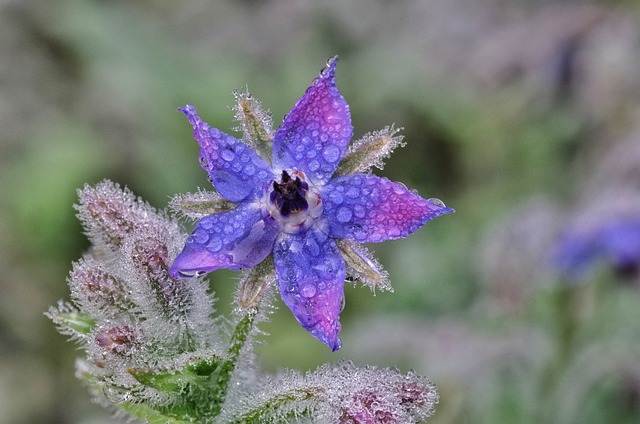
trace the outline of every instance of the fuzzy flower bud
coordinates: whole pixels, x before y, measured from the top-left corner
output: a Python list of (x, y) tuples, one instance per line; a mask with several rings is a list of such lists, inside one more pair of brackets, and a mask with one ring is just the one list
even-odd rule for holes
[(168, 255), (168, 250), (166, 244), (155, 238), (138, 239), (134, 243), (132, 255), (133, 262), (136, 268), (144, 272), (151, 279), (157, 281), (165, 281), (169, 278), (167, 265)]
[(150, 230), (154, 229), (161, 230), (163, 226), (163, 221), (148, 204), (137, 198), (127, 189), (122, 190), (119, 185), (108, 181), (103, 181), (94, 187), (86, 186), (78, 192), (80, 203), (75, 207), (91, 241), (100, 245), (104, 245), (111, 250), (120, 247), (126, 236), (137, 230)]
[(116, 277), (107, 271), (92, 259), (82, 260), (75, 264), (69, 278), (73, 298), (87, 309), (94, 309), (106, 312), (109, 314), (125, 310), (129, 305), (127, 298), (127, 294), (123, 285)]
[(109, 329), (97, 335), (96, 340), (97, 345), (104, 349), (106, 351), (117, 354), (124, 354), (131, 350), (134, 344), (137, 342), (138, 338), (134, 333), (133, 329), (128, 325), (122, 325), (124, 326), (114, 327)]

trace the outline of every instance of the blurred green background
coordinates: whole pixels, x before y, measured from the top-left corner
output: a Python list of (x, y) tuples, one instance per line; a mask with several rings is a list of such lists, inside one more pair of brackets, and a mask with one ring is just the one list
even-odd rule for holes
[[(0, 420), (4, 423), (112, 423), (109, 411), (92, 404), (82, 384), (74, 378), (74, 358), (83, 354), (58, 334), (42, 312), (69, 293), (65, 280), (71, 264), (88, 246), (73, 211), (77, 187), (107, 178), (126, 186), (158, 208), (165, 208), (171, 195), (210, 187), (197, 161), (197, 146), (187, 122), (175, 108), (191, 102), (208, 123), (228, 132), (233, 125), (232, 89), (246, 87), (271, 110), (277, 125), (330, 57), (339, 54), (338, 85), (351, 108), (356, 137), (394, 123), (402, 128), (407, 146), (397, 151), (378, 174), (402, 181), (425, 197), (439, 197), (458, 212), (434, 221), (408, 239), (370, 246), (389, 273), (396, 293), (372, 293), (364, 287), (347, 287), (347, 306), (342, 315), (344, 349), (333, 354), (299, 327), (282, 305), (265, 328), (270, 334), (257, 351), (264, 370), (271, 373), (286, 367), (305, 370), (340, 359), (417, 371), (431, 378), (440, 389), (441, 401), (432, 423), (640, 423), (640, 296), (637, 279), (622, 280), (603, 266), (579, 285), (566, 285), (553, 271), (546, 258), (555, 238), (576, 210), (622, 181), (616, 159), (605, 160), (616, 148), (640, 188), (640, 13), (634, 2), (599, 2), (472, 0), (329, 0), (156, 1), (0, 0), (0, 356)], [(220, 270), (209, 276), (222, 313), (229, 312), (236, 274)], [(596, 189), (589, 183), (595, 174), (602, 176)]]

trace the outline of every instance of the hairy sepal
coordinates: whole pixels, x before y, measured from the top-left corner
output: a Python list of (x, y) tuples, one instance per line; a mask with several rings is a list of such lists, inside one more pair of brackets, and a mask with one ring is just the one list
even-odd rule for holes
[(359, 282), (364, 286), (368, 287), (375, 293), (376, 289), (393, 292), (393, 289), (388, 278), (388, 274), (370, 253), (367, 249), (355, 242), (344, 239), (339, 239), (337, 243), (339, 249), (346, 262), (348, 278), (355, 283)]
[(236, 204), (223, 198), (220, 194), (212, 191), (206, 191), (202, 190), (195, 193), (178, 194), (171, 199), (169, 203), (169, 208), (178, 215), (194, 220), (200, 219), (206, 216), (229, 211), (236, 208)]
[(271, 163), (271, 152), (273, 137), (272, 120), (270, 112), (263, 110), (261, 102), (253, 97), (247, 90), (241, 91), (237, 90), (233, 92), (236, 102), (233, 108), (235, 114), (235, 118), (239, 125), (237, 129), (242, 131), (243, 135), (243, 140), (261, 156), (266, 162)]
[(362, 138), (353, 142), (349, 147), (344, 157), (339, 164), (336, 172), (336, 176), (368, 172), (373, 166), (383, 170), (384, 164), (383, 160), (391, 154), (395, 148), (399, 146), (404, 147), (403, 136), (397, 134), (401, 129), (391, 125), (381, 130), (365, 134)]

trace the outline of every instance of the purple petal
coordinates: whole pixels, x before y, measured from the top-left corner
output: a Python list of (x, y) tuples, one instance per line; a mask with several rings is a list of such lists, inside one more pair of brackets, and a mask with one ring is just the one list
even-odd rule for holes
[(262, 219), (262, 214), (260, 210), (252, 207), (241, 207), (232, 211), (211, 215), (201, 219), (188, 239), (183, 250), (174, 261), (169, 274), (174, 278), (186, 278), (206, 273), (221, 268), (236, 270), (255, 266), (267, 257), (272, 250), (277, 233), (275, 227), (269, 222)]
[(583, 279), (595, 261), (599, 253), (595, 235), (588, 233), (584, 234), (579, 232), (571, 231), (567, 231), (560, 239), (552, 251), (552, 260), (555, 266), (570, 279), (577, 281)]
[(336, 86), (335, 75), (337, 58), (330, 62), (319, 78), (316, 79), (286, 117), (274, 137), (272, 158), (275, 170), (296, 168), (304, 172), (313, 182), (320, 183), (328, 181), (334, 173), (344, 153), (353, 133), (349, 108)]
[(188, 105), (179, 109), (187, 116), (194, 129), (194, 136), (201, 148), (199, 157), (201, 166), (207, 171), (214, 186), (221, 195), (230, 201), (237, 202), (260, 195), (263, 189), (273, 177), (270, 166), (246, 145), (232, 136), (210, 126), (199, 117), (194, 106)]
[(567, 277), (575, 282), (585, 279), (597, 264), (601, 261), (607, 263), (622, 276), (635, 277), (640, 267), (640, 219), (607, 217), (591, 227), (584, 227), (577, 225), (570, 228), (564, 233), (553, 251), (553, 259), (556, 265)]
[(638, 268), (640, 265), (640, 220), (636, 219), (623, 219), (613, 220), (602, 228), (601, 236), (603, 247), (609, 260), (618, 268)]
[(274, 247), (274, 258), (280, 292), (283, 300), (303, 327), (318, 339), (335, 351), (341, 348), (341, 342), (337, 335), (341, 330), (339, 319), (344, 297), (343, 285), (346, 275), (345, 263), (333, 240), (320, 232), (311, 230), (294, 235), (284, 234)]
[(455, 212), (436, 199), (427, 200), (411, 192), (403, 185), (372, 175), (356, 174), (341, 177), (333, 180), (323, 187), (322, 194), (325, 215), (329, 223), (331, 237), (353, 239), (359, 242), (377, 242), (405, 237), (414, 232), (428, 221), (441, 215)]

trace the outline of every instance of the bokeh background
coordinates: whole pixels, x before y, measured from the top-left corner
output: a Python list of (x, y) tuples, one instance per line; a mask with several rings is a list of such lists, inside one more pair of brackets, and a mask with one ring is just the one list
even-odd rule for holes
[[(393, 123), (402, 128), (407, 146), (397, 151), (379, 174), (405, 183), (427, 197), (439, 197), (458, 212), (434, 221), (408, 239), (370, 246), (389, 272), (396, 293), (371, 293), (366, 287), (347, 287), (347, 306), (342, 315), (344, 349), (333, 354), (303, 331), (282, 306), (264, 328), (269, 334), (257, 351), (264, 371), (273, 372), (286, 367), (304, 370), (341, 359), (418, 371), (438, 385), (442, 399), (432, 423), (640, 423), (640, 290), (638, 282), (640, 194), (640, 12), (634, 1), (380, 0), (234, 0), (212, 1), (0, 0), (0, 390), (0, 420), (4, 423), (113, 423), (110, 413), (92, 404), (82, 384), (74, 378), (74, 358), (83, 354), (56, 332), (42, 312), (68, 294), (66, 274), (88, 245), (72, 209), (78, 187), (107, 178), (127, 186), (158, 208), (165, 208), (172, 194), (210, 187), (197, 162), (197, 147), (188, 124), (176, 108), (192, 102), (209, 123), (224, 130), (234, 127), (231, 90), (247, 88), (272, 111), (276, 126), (332, 54), (339, 54), (338, 85), (351, 107), (356, 137)], [(230, 310), (235, 274), (221, 270), (209, 276), (223, 314)], [(607, 233), (612, 218), (618, 232)]]

